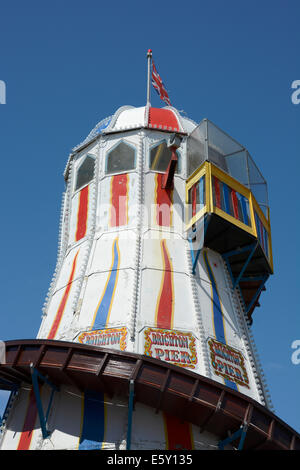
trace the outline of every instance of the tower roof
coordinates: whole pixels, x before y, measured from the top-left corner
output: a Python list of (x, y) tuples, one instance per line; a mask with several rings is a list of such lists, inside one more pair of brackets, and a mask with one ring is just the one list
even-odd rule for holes
[(176, 132), (184, 134), (189, 134), (194, 130), (197, 125), (195, 122), (188, 118), (182, 116), (178, 110), (173, 107), (156, 108), (146, 106), (140, 107), (126, 106), (122, 106), (111, 116), (101, 120), (97, 124), (91, 131), (83, 142), (73, 148), (74, 152), (84, 145), (95, 139), (98, 135), (119, 132), (126, 130), (141, 128), (141, 127), (146, 128), (170, 132)]

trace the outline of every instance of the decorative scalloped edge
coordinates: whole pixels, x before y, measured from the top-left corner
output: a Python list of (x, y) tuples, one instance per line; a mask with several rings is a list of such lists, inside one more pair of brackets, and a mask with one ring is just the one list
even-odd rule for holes
[(274, 407), (271, 398), (263, 370), (252, 333), (250, 329), (250, 324), (237, 286), (234, 291), (232, 288), (232, 283), (226, 264), (223, 259), (223, 263), (225, 272), (225, 279), (228, 291), (231, 298), (231, 302), (234, 309), (236, 317), (238, 321), (241, 334), (248, 356), (257, 388), (262, 404), (264, 404), (272, 411), (274, 411)]
[(206, 339), (205, 330), (203, 324), (201, 310), (195, 277), (193, 273), (192, 259), (190, 251), (191, 251), (189, 241), (185, 240), (187, 253), (186, 260), (187, 258), (188, 275), (191, 283), (192, 299), (193, 299), (197, 325), (198, 327), (199, 334), (203, 361), (205, 373), (207, 377), (212, 378), (212, 375), (209, 364), (209, 355), (206, 346)]
[(182, 122), (182, 117), (176, 108), (175, 108), (171, 106), (167, 106), (162, 108), (163, 109), (170, 110), (174, 113), (177, 118), (177, 120), (180, 126), (181, 127), (180, 132), (186, 132)]
[(142, 228), (143, 212), (144, 204), (143, 206), (144, 192), (143, 190), (144, 186), (144, 132), (140, 132), (139, 139), (137, 157), (138, 188), (137, 189), (137, 205), (139, 212), (137, 215), (137, 232), (135, 256), (135, 266), (133, 288), (133, 298), (130, 318), (129, 323), (129, 330), (130, 340), (134, 342), (136, 334), (136, 329), (138, 309), (140, 297), (141, 270), (142, 250)]
[[(59, 237), (58, 246), (57, 259), (54, 272), (45, 299), (42, 309), (42, 319), (44, 320), (47, 315), (48, 310), (49, 306), (61, 268), (63, 259), (67, 248), (67, 243), (69, 228), (70, 197), (72, 186), (73, 179), (72, 176), (73, 161), (71, 159), (70, 161), (68, 169), (69, 176), (66, 190), (63, 194), (63, 202), (61, 208), (59, 228)], [(38, 332), (37, 339), (43, 329), (44, 321), (42, 321)]]
[(0, 429), (0, 448), (4, 437), (5, 432), (7, 427), (7, 421), (9, 414), (10, 411), (16, 399), (19, 394), (19, 392), (17, 389), (16, 391), (12, 391), (9, 397), (5, 410), (3, 415), (1, 424)]
[(125, 105), (121, 107), (117, 109), (117, 110), (113, 115), (111, 121), (109, 125), (106, 129), (106, 133), (110, 133), (108, 132), (113, 131), (117, 130), (114, 127), (118, 118), (119, 118), (120, 114), (125, 111), (130, 109), (134, 109), (135, 107), (131, 105)]
[(103, 132), (99, 132), (99, 128), (106, 124), (108, 125), (102, 130), (106, 130), (110, 125), (112, 118), (113, 120), (113, 115), (111, 115), (107, 117), (98, 122), (85, 139), (79, 144), (75, 146), (71, 151), (75, 152), (80, 148), (85, 145), (86, 145), (91, 141), (98, 136), (100, 136)]

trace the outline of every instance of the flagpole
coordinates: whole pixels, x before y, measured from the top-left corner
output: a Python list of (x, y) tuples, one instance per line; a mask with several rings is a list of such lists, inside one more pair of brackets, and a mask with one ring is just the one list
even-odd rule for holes
[(152, 50), (150, 49), (148, 49), (147, 56), (148, 65), (147, 78), (147, 105), (151, 106), (150, 105), (150, 82), (151, 66)]

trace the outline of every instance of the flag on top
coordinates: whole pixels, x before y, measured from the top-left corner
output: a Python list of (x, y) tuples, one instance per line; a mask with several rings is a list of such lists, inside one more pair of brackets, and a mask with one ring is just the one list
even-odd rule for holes
[(153, 59), (152, 60), (152, 84), (159, 96), (167, 105), (171, 106), (171, 103), (168, 94), (162, 81), (156, 69)]

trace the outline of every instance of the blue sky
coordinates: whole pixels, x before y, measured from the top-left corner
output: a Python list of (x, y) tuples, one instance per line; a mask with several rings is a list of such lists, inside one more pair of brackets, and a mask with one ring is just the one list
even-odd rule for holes
[[(261, 299), (261, 307), (255, 311), (253, 330), (277, 415), (300, 432), (300, 409), (299, 405), (300, 367), (291, 363), (291, 342), (300, 338), (299, 317), (299, 160), (300, 138), (299, 134), (300, 106), (291, 102), (291, 83), (300, 78), (298, 53), (300, 4), (296, 1), (188, 1), (117, 1), (113, 3), (90, 0), (14, 1), (1, 1), (0, 56), (0, 79), (6, 82), (6, 105), (0, 105), (1, 176), (1, 242), (2, 246), (0, 339), (35, 338), (40, 324), (42, 306), (55, 268), (61, 199), (64, 186), (62, 174), (71, 148), (82, 141), (99, 120), (113, 113), (122, 105), (144, 106), (146, 99), (146, 51), (151, 47), (156, 65), (168, 89), (172, 104), (197, 122), (207, 117), (247, 147), (268, 182), (271, 215), (275, 274), (269, 280)], [(164, 105), (152, 91), (153, 106)], [(5, 400), (2, 392), (0, 398), (2, 408)]]

